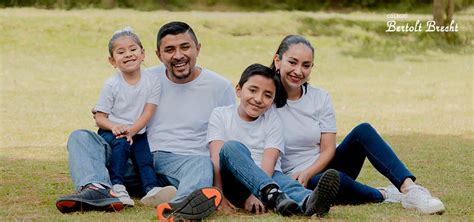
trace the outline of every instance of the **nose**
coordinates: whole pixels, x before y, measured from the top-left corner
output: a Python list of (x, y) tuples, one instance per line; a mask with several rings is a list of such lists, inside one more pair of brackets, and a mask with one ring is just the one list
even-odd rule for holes
[(298, 75), (299, 76), (303, 75), (302, 74), (302, 67), (303, 66), (299, 65), (294, 69), (294, 73)]
[(257, 104), (261, 104), (263, 100), (263, 94), (259, 94), (257, 95), (256, 96), (255, 94), (254, 99)]
[(179, 59), (183, 58), (184, 54), (182, 53), (180, 49), (177, 49), (173, 55), (173, 58), (177, 60), (181, 60)]

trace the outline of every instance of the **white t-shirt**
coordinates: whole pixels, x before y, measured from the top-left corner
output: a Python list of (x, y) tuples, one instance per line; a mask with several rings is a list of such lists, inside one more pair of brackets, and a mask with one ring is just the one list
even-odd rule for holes
[(321, 134), (322, 132), (333, 133), (337, 133), (335, 115), (330, 97), (328, 93), (321, 89), (308, 86), (307, 91), (301, 98), (295, 101), (288, 100), (287, 105), (276, 110), (283, 124), (284, 130), (285, 154), (282, 158), (282, 164), (283, 172), (290, 175), (296, 172), (304, 170), (310, 166), (319, 158)]
[[(131, 126), (142, 114), (146, 103), (158, 105), (160, 101), (161, 89), (160, 83), (157, 77), (146, 71), (142, 71), (140, 79), (138, 83), (134, 85), (127, 83), (120, 72), (112, 76), (106, 81), (100, 94), (99, 99), (94, 109), (101, 112), (109, 114), (108, 119), (113, 122)], [(138, 134), (142, 134), (146, 131), (146, 127), (145, 127), (139, 131)]]
[[(249, 149), (252, 158), (257, 165), (261, 167), (264, 149), (273, 148), (280, 150), (280, 154), (284, 154), (284, 146), (281, 123), (274, 109), (277, 109), (273, 106), (258, 118), (255, 120), (250, 122), (242, 120), (239, 115), (237, 109), (237, 105), (233, 105), (229, 106), (215, 108), (210, 117), (207, 139), (208, 143), (215, 140), (220, 140), (225, 142), (231, 140), (237, 141), (245, 145)], [(275, 170), (281, 171), (281, 157), (279, 157), (275, 166)]]
[(206, 143), (206, 136), (209, 118), (213, 109), (217, 107), (235, 104), (235, 92), (230, 82), (214, 72), (203, 68), (199, 76), (192, 81), (184, 84), (178, 84), (171, 81), (167, 78), (165, 68), (161, 66), (149, 68), (149, 71), (159, 78), (162, 87), (162, 91), (159, 108), (148, 125), (147, 130), (148, 141), (152, 152), (157, 151), (164, 151), (182, 155), (201, 155), (210, 156)]

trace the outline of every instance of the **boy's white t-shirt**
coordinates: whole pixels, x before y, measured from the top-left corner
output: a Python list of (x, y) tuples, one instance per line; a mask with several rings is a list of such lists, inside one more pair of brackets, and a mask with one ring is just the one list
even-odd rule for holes
[(309, 86), (301, 98), (295, 101), (288, 100), (284, 107), (276, 109), (282, 122), (284, 130), (285, 153), (282, 157), (282, 164), (283, 172), (290, 175), (296, 172), (304, 170), (313, 164), (319, 158), (321, 134), (322, 132), (333, 133), (337, 132), (335, 115), (330, 96), (328, 93), (321, 89)]
[[(142, 71), (140, 79), (138, 83), (134, 85), (131, 85), (125, 81), (121, 72), (115, 74), (106, 81), (102, 90), (101, 91), (98, 101), (94, 109), (101, 112), (108, 114), (108, 119), (113, 122), (131, 126), (142, 114), (146, 103), (158, 105), (160, 101), (161, 91), (161, 86), (157, 77), (152, 75), (146, 71)], [(139, 131), (138, 134), (142, 134), (146, 131), (146, 127), (145, 127)]]
[[(250, 122), (242, 120), (239, 115), (237, 109), (237, 105), (232, 105), (230, 106), (215, 108), (210, 117), (207, 138), (208, 143), (212, 141), (219, 140), (226, 142), (232, 140), (237, 141), (243, 144), (248, 148), (255, 163), (260, 167), (262, 163), (264, 149), (271, 148), (275, 148), (279, 150), (281, 156), (284, 152), (284, 144), (282, 132), (282, 126), (278, 116), (274, 109), (277, 109), (273, 106), (258, 118), (255, 120)], [(280, 156), (275, 165), (275, 170), (281, 171)]]
[(206, 145), (206, 136), (209, 118), (212, 111), (215, 107), (230, 105), (235, 103), (235, 92), (230, 82), (216, 73), (203, 68), (199, 76), (192, 81), (184, 84), (177, 84), (169, 80), (166, 75), (166, 69), (162, 66), (149, 68), (149, 71), (159, 78), (161, 84), (162, 90), (160, 105), (147, 128), (147, 136), (151, 151), (163, 151), (183, 155), (201, 155), (208, 156), (210, 155)]

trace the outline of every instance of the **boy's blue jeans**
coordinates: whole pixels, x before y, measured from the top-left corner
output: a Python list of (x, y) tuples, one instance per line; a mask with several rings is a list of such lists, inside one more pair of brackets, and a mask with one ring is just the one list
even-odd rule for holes
[[(352, 130), (337, 147), (335, 157), (327, 168), (332, 168), (339, 171), (340, 179), (340, 187), (336, 202), (343, 204), (359, 204), (371, 202), (382, 202), (384, 199), (381, 193), (376, 189), (356, 181), (366, 157), (374, 167), (383, 175), (387, 178), (399, 189), (406, 178), (416, 179), (413, 175), (398, 158), (391, 148), (381, 137), (371, 125), (367, 123), (362, 123)], [(310, 189), (314, 189), (322, 175), (321, 173), (311, 178), (307, 186)]]
[(302, 209), (306, 198), (313, 192), (306, 189), (296, 181), (279, 171), (275, 170), (272, 177), (270, 177), (258, 166), (255, 163), (251, 157), (251, 153), (245, 145), (236, 141), (229, 141), (224, 143), (219, 154), (221, 178), (222, 178), (224, 195), (230, 201), (238, 207), (243, 207), (247, 198), (252, 194), (262, 201), (261, 190), (268, 185), (272, 184), (276, 185), (292, 199), (298, 203), (301, 209)]
[(112, 185), (118, 184), (125, 185), (125, 180), (124, 178), (126, 171), (128, 159), (131, 159), (138, 171), (143, 189), (146, 193), (158, 185), (156, 174), (153, 165), (153, 158), (149, 146), (146, 133), (138, 134), (133, 137), (133, 143), (131, 146), (125, 138), (116, 139), (115, 135), (111, 131), (99, 129), (98, 134), (112, 147), (112, 156), (108, 165), (109, 174)]

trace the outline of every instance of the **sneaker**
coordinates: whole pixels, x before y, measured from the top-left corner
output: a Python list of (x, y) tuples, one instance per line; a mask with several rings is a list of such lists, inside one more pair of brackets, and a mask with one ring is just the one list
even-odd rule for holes
[(331, 206), (334, 202), (338, 193), (340, 184), (339, 172), (333, 169), (328, 169), (330, 170), (325, 171), (321, 177), (316, 187), (312, 193), (308, 198), (306, 202), (306, 208), (304, 214), (307, 216), (317, 215), (318, 217), (322, 217), (326, 215), (329, 211)]
[(386, 196), (383, 197), (385, 198), (383, 202), (384, 203), (401, 203), (402, 198), (402, 194), (394, 185), (390, 185), (386, 187), (379, 187), (375, 189), (382, 191)]
[(64, 196), (60, 198), (56, 201), (56, 206), (59, 211), (63, 213), (69, 213), (73, 212), (80, 211), (80, 212), (93, 210), (102, 211), (120, 211), (124, 207), (122, 203), (113, 191), (109, 188), (99, 188), (97, 185), (89, 184), (84, 187), (77, 193), (73, 195)]
[(148, 192), (141, 200), (141, 201), (145, 206), (154, 207), (155, 207), (162, 203), (168, 202), (176, 195), (177, 189), (173, 186), (167, 186), (162, 188), (160, 187), (155, 187)]
[(267, 195), (262, 195), (262, 202), (265, 203), (266, 207), (283, 216), (290, 216), (298, 214), (301, 212), (297, 203), (293, 200), (288, 197), (285, 193), (280, 190), (275, 186), (274, 188), (271, 188)]
[(157, 210), (157, 214), (158, 220), (163, 221), (186, 220), (200, 220), (208, 216), (216, 211), (221, 202), (222, 198), (221, 192), (217, 189), (212, 187), (205, 188), (199, 189), (191, 193), (188, 197), (181, 201), (176, 203), (171, 202), (165, 203), (158, 205)]
[(421, 186), (417, 185), (412, 185), (407, 188), (407, 193), (402, 194), (402, 198), (401, 202), (403, 207), (407, 209), (416, 209), (423, 213), (429, 214), (440, 213), (444, 212), (445, 207), (444, 206), (440, 199), (433, 197), (427, 189)]
[(134, 206), (134, 202), (131, 198), (127, 191), (125, 186), (120, 184), (116, 184), (112, 186), (112, 190), (115, 192), (117, 196), (124, 205), (126, 207), (132, 207)]

